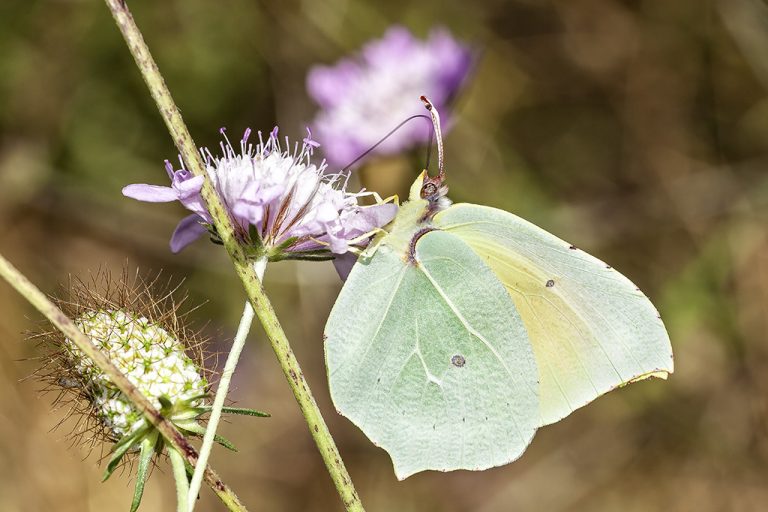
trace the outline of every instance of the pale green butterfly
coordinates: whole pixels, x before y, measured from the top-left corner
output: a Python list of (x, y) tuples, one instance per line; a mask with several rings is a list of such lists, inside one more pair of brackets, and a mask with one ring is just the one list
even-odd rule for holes
[(653, 376), (665, 378), (674, 370), (670, 341), (656, 308), (631, 281), (606, 264), (544, 230), (508, 212), (480, 205), (451, 203), (447, 200), (439, 117), (432, 105), (422, 97), (433, 119), (439, 153), (439, 173), (432, 178), (424, 170), (411, 187), (409, 200), (403, 204), (394, 220), (371, 243), (354, 266), (332, 310), (325, 329), (325, 354), (331, 395), (336, 408), (390, 455), (399, 480), (423, 470), (481, 470), (512, 462), (522, 455), (538, 427), (553, 423), (614, 388)]

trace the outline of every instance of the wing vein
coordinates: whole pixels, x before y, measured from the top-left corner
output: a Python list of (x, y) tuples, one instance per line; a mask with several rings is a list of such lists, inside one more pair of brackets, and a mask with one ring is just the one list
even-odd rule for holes
[[(451, 310), (456, 317), (470, 334), (482, 342), (485, 346), (501, 364), (504, 369), (512, 380), (515, 381), (514, 376), (504, 360), (501, 357), (493, 346), (477, 331), (469, 324), (453, 303), (439, 284), (435, 280), (422, 263), (419, 267), (432, 285)], [(515, 426), (515, 430), (522, 443), (525, 444), (526, 442), (516, 418), (511, 416)], [(454, 264), (461, 266), (461, 265), (454, 261)], [(445, 259), (453, 261), (449, 258), (440, 258)]]

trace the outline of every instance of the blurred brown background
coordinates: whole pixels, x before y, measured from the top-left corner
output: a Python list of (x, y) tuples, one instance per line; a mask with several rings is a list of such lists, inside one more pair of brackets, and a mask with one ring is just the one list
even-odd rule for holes
[[(452, 199), (498, 206), (523, 216), (610, 263), (636, 282), (659, 307), (671, 335), (678, 369), (670, 380), (639, 383), (601, 398), (558, 424), (542, 429), (521, 461), (486, 472), (424, 473), (397, 483), (387, 456), (330, 407), (322, 359), (321, 328), (341, 284), (329, 264), (271, 265), (265, 283), (369, 511), (763, 510), (768, 500), (768, 237), (768, 95), (768, 7), (760, 0), (403, 1), (325, 0), (272, 2), (181, 0), (147, 2), (129, 1), (198, 145), (216, 146), (221, 125), (239, 134), (246, 126), (300, 136), (315, 111), (304, 90), (304, 75), (313, 62), (331, 63), (398, 21), (422, 36), (439, 23), (483, 50), (476, 74), (457, 100), (458, 122), (445, 140)], [(127, 265), (183, 278), (195, 302), (209, 301), (195, 314), (223, 351), (233, 336), (244, 296), (222, 249), (201, 241), (175, 257), (166, 246), (173, 228), (184, 213), (179, 205), (146, 205), (122, 198), (121, 186), (137, 182), (166, 183), (162, 160), (176, 152), (104, 4), (94, 0), (4, 1), (0, 3), (0, 250), (48, 293), (71, 274)], [(4, 284), (0, 288), (0, 511), (127, 511), (133, 486), (126, 472), (101, 485), (97, 453), (68, 445), (66, 425), (51, 432), (65, 411), (51, 412), (52, 395), (39, 396), (35, 381), (19, 381), (34, 370), (35, 347), (22, 336), (40, 317)], [(221, 429), (241, 450), (239, 454), (216, 450), (211, 462), (253, 511), (341, 511), (337, 497), (266, 340), (257, 326), (245, 351), (231, 397), (240, 404), (271, 411), (271, 420), (238, 418)], [(174, 489), (165, 464), (150, 478), (142, 510), (174, 510)], [(383, 184), (382, 194), (403, 193), (413, 173)], [(206, 488), (199, 510), (225, 510)]]

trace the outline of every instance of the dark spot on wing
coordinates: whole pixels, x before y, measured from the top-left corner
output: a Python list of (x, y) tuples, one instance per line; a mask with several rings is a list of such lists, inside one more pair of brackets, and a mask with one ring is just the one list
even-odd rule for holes
[(610, 265), (606, 265), (606, 269), (612, 269), (612, 267)]
[(452, 356), (451, 361), (452, 364), (457, 367), (463, 367), (466, 363), (466, 361), (465, 357), (459, 354), (455, 354), (457, 355)]
[(545, 286), (548, 288), (554, 287), (555, 283), (554, 280), (551, 279), (546, 282)]
[(577, 250), (577, 247), (573, 245), (570, 245), (569, 248), (571, 250)]

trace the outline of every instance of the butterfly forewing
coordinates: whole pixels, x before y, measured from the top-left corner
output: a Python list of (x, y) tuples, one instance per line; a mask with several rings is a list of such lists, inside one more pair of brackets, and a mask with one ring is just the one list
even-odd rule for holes
[(452, 234), (436, 231), (420, 236), (411, 255), (401, 254), (384, 243), (372, 257), (360, 261), (353, 269), (335, 305), (326, 326), (326, 360), (332, 398), (339, 412), (354, 422), (375, 443), (385, 449), (392, 458), (397, 476), (402, 479), (421, 470), (483, 469), (508, 463), (520, 456), (532, 438), (539, 421), (538, 372), (526, 330), (507, 291), (487, 265), (465, 243)]
[(579, 250), (542, 229), (505, 211), (471, 204), (457, 204), (436, 215), (434, 219), (435, 226), (455, 235), (471, 247), (487, 264), (506, 288), (522, 318), (533, 346), (540, 374), (541, 425), (551, 424), (617, 386), (649, 376), (664, 376), (673, 371), (671, 344), (657, 311), (645, 295), (628, 279), (601, 261)]

